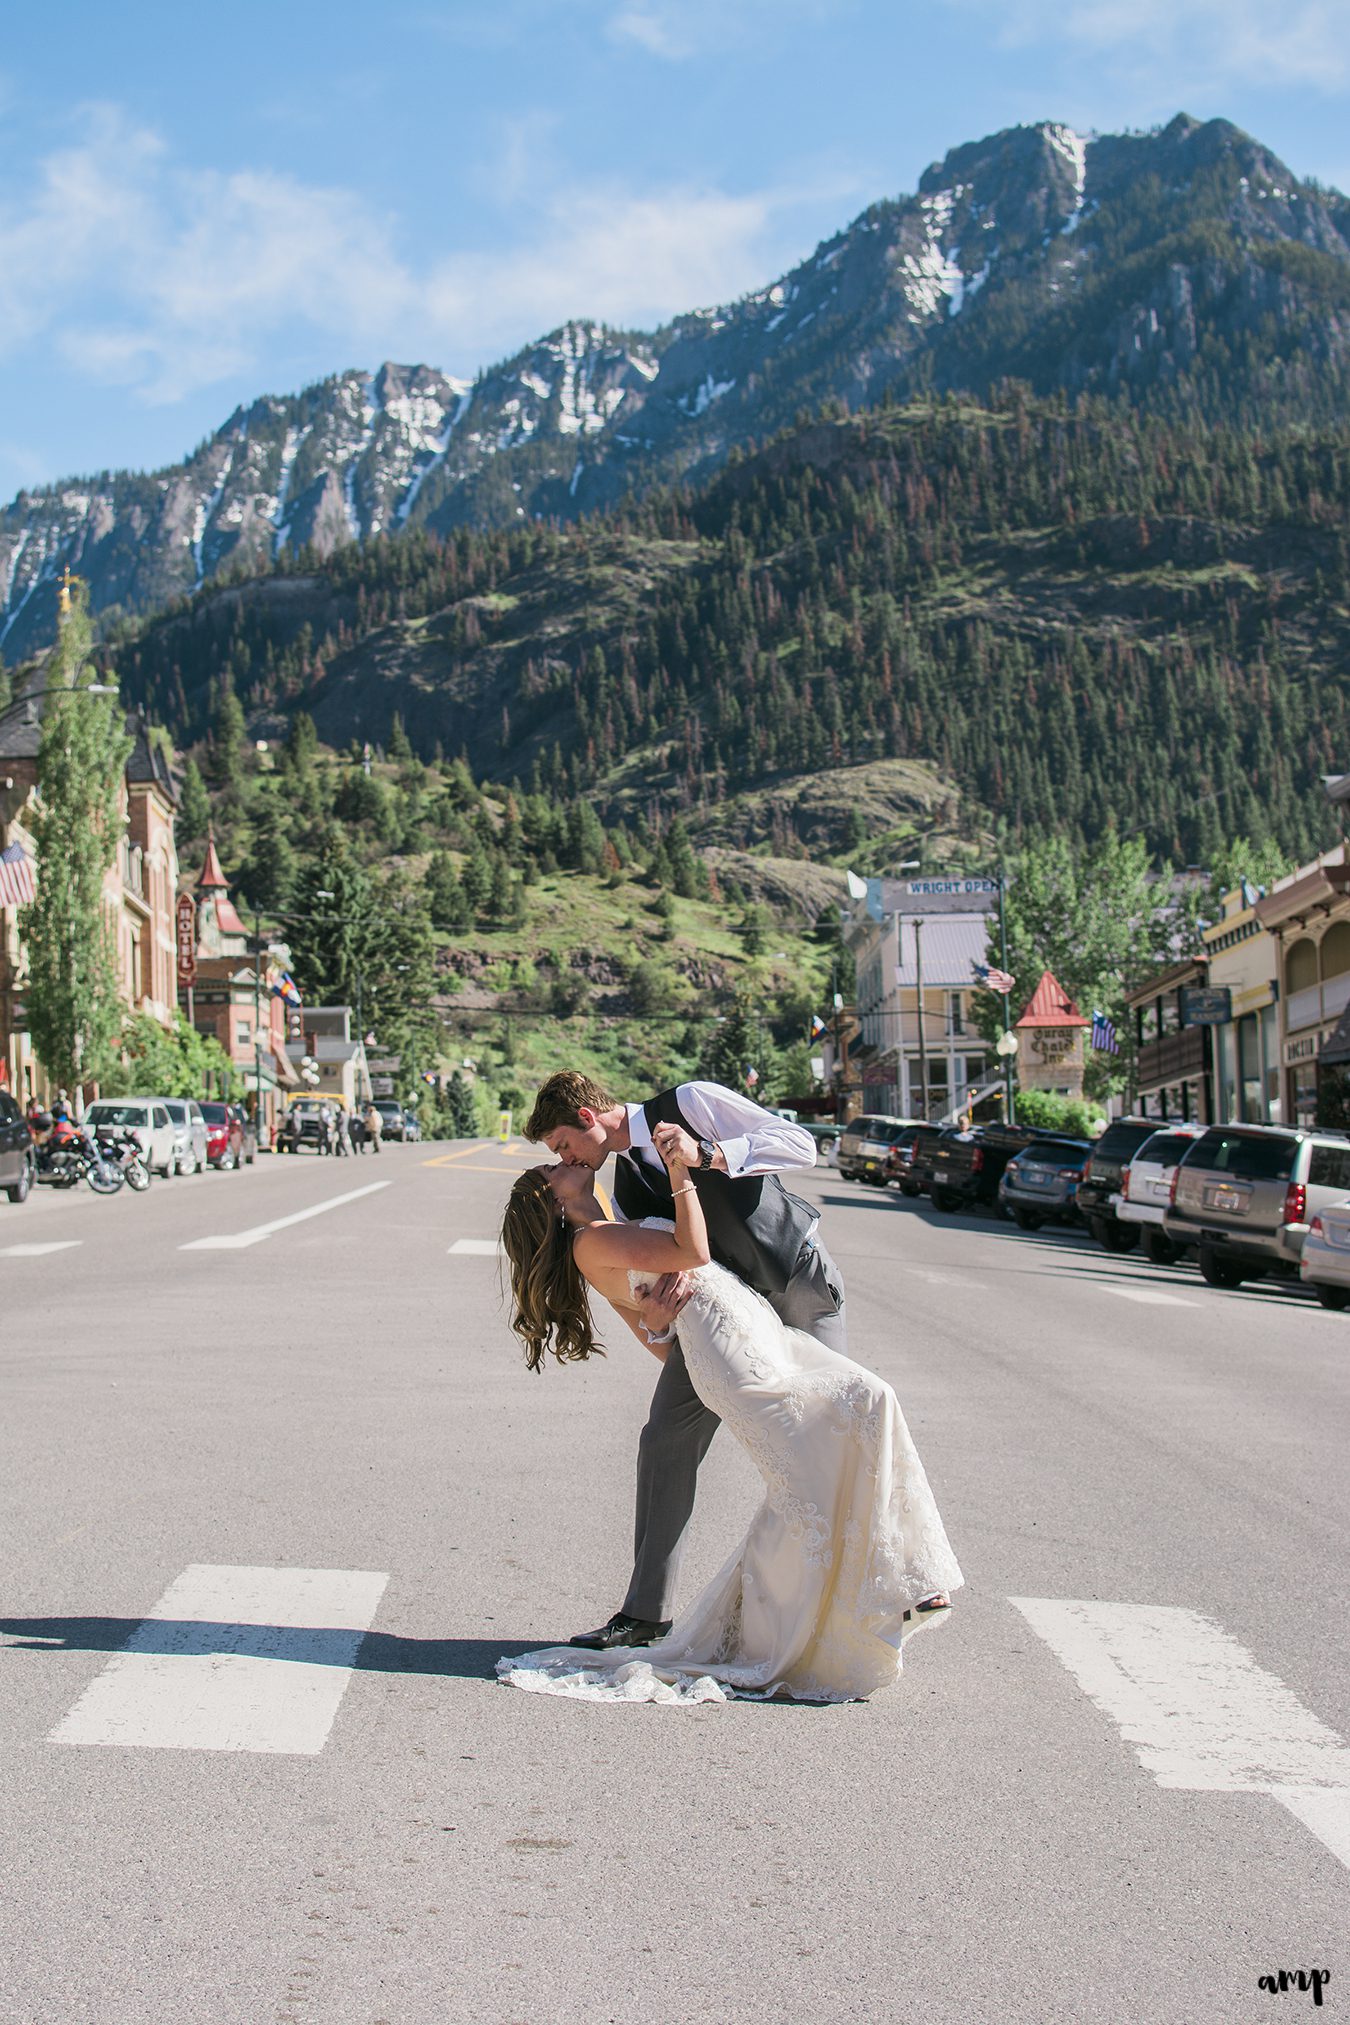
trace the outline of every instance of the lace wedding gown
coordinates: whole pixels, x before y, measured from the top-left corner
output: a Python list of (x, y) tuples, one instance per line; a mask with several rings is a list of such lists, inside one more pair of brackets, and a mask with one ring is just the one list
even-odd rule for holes
[[(880, 1378), (782, 1322), (765, 1301), (721, 1266), (709, 1265), (692, 1274), (696, 1291), (678, 1318), (678, 1335), (692, 1386), (746, 1450), (764, 1480), (766, 1493), (743, 1542), (662, 1641), (639, 1651), (620, 1647), (601, 1653), (559, 1646), (498, 1661), (499, 1677), (522, 1689), (596, 1700), (695, 1702), (786, 1693), (797, 1699), (833, 1702), (862, 1698), (896, 1678), (904, 1614), (918, 1599), (959, 1587), (963, 1580), (895, 1393)], [(629, 1286), (638, 1294), (651, 1277), (634, 1271)], [(674, 1228), (652, 1218), (649, 1227)]]

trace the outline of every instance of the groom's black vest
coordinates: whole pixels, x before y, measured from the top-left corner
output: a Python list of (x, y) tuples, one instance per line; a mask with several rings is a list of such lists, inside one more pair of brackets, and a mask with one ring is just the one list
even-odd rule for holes
[[(690, 1178), (699, 1191), (712, 1257), (770, 1300), (784, 1291), (818, 1219), (812, 1207), (786, 1190), (775, 1174), (733, 1178), (716, 1171), (691, 1171)], [(667, 1170), (630, 1153), (616, 1156), (615, 1195), (619, 1207), (630, 1222), (646, 1216), (673, 1218), (675, 1206)], [(676, 1092), (672, 1089), (649, 1100), (642, 1106), (649, 1129), (661, 1123), (676, 1123), (697, 1140), (698, 1136), (679, 1109)]]

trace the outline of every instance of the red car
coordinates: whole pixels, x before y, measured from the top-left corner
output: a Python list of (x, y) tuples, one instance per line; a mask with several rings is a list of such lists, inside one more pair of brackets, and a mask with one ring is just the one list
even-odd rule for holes
[(207, 1128), (207, 1158), (210, 1165), (225, 1171), (237, 1169), (243, 1162), (244, 1140), (242, 1129), (232, 1107), (222, 1102), (203, 1102), (200, 1107)]

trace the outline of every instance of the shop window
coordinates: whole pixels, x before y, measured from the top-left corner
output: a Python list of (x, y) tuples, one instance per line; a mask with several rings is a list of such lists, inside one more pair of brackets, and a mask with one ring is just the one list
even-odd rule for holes
[(1316, 944), (1305, 936), (1289, 949), (1286, 959), (1286, 990), (1289, 995), (1316, 985), (1318, 981), (1318, 961)]
[(1338, 921), (1329, 928), (1320, 945), (1321, 973), (1324, 980), (1339, 976), (1350, 970), (1350, 921)]

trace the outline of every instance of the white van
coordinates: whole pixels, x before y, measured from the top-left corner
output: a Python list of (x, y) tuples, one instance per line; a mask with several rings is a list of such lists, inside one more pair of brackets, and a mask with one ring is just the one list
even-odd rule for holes
[(173, 1122), (163, 1101), (138, 1097), (122, 1098), (99, 1098), (88, 1107), (87, 1120), (92, 1130), (108, 1129), (131, 1132), (137, 1140), (147, 1165), (154, 1173), (167, 1177), (175, 1166), (176, 1135)]

